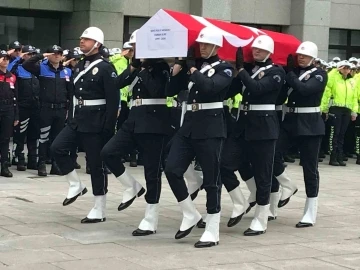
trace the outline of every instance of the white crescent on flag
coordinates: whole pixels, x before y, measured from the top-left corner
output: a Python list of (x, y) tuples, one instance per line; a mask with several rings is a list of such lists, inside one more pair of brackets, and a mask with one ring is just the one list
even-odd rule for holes
[[(207, 20), (205, 18), (193, 15), (191, 15), (193, 18), (202, 24), (206, 27), (212, 27), (218, 30), (231, 45), (235, 47), (243, 47), (249, 45), (254, 39), (253, 35), (251, 38), (245, 40), (238, 37), (216, 26)], [(251, 30), (256, 33), (254, 30), (259, 30), (254, 28), (248, 28)]]

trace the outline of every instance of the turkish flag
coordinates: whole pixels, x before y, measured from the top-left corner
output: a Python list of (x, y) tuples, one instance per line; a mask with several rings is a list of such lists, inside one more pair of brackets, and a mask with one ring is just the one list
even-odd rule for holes
[(142, 26), (137, 33), (136, 40), (136, 58), (156, 58), (179, 57), (186, 57), (188, 48), (194, 44), (201, 30), (207, 26), (213, 27), (223, 35), (223, 46), (218, 52), (220, 58), (224, 60), (233, 61), (235, 60), (236, 51), (238, 47), (243, 47), (244, 56), (245, 62), (253, 62), (251, 50), (251, 45), (255, 38), (261, 35), (268, 35), (275, 41), (275, 48), (274, 53), (271, 57), (275, 64), (286, 65), (288, 54), (294, 54), (300, 43), (298, 39), (291, 35), (270, 31), (255, 28), (213, 19), (204, 18), (199, 16), (163, 9), (161, 9)]

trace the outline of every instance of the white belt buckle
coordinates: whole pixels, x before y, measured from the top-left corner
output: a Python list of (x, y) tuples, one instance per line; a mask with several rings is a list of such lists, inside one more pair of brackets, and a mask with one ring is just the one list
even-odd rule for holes
[(191, 103), (191, 108), (192, 112), (198, 111), (200, 108), (200, 104), (196, 103), (192, 104)]
[(142, 99), (136, 99), (134, 104), (137, 108), (137, 106), (141, 106), (142, 104)]

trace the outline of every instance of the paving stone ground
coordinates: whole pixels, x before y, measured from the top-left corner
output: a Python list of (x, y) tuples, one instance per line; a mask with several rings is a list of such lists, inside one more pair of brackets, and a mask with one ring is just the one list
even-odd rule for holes
[[(146, 237), (134, 237), (130, 234), (137, 227), (143, 216), (146, 204), (143, 198), (137, 199), (129, 209), (118, 213), (117, 208), (121, 200), (122, 188), (112, 174), (109, 178), (109, 188), (107, 208), (107, 221), (100, 224), (81, 224), (80, 220), (85, 217), (93, 205), (91, 190), (90, 177), (84, 173), (84, 169), (79, 170), (80, 176), (90, 191), (70, 206), (63, 207), (62, 202), (67, 193), (68, 187), (64, 177), (54, 177), (38, 178), (35, 171), (18, 172), (12, 167), (14, 175), (12, 179), (0, 178), (0, 269), (53, 270), (60, 269), (83, 270), (101, 269), (140, 270), (154, 269), (159, 270), (175, 269), (182, 270), (226, 270), (245, 269), (249, 270), (278, 269), (360, 269), (360, 219), (359, 215), (360, 181), (360, 166), (355, 164), (355, 160), (351, 159), (346, 167), (330, 167), (325, 161), (319, 165), (321, 180), (318, 220), (314, 228), (298, 229), (293, 226), (301, 219), (305, 200), (305, 195), (302, 177), (302, 168), (296, 164), (288, 165), (288, 171), (298, 185), (299, 191), (285, 208), (279, 210), (278, 220), (269, 223), (267, 234), (255, 237), (245, 237), (242, 232), (249, 227), (254, 210), (247, 214), (235, 228), (228, 228), (226, 224), (231, 212), (231, 200), (227, 193), (223, 192), (220, 234), (220, 245), (209, 249), (194, 249), (193, 244), (201, 237), (202, 229), (194, 229), (190, 236), (182, 240), (175, 240), (174, 236), (181, 222), (181, 212), (164, 176), (158, 232), (154, 235)], [(205, 215), (205, 194), (203, 190), (195, 201), (199, 210)], [(136, 178), (144, 184), (143, 167), (129, 168)], [(81, 152), (79, 159), (80, 164), (84, 167), (84, 159)], [(242, 183), (243, 192), (248, 195), (247, 187)]]

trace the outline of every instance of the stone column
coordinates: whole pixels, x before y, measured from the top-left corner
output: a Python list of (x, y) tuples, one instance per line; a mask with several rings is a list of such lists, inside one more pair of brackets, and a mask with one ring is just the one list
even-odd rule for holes
[(70, 48), (78, 46), (79, 42), (79, 37), (86, 28), (92, 26), (99, 27), (104, 32), (105, 40), (105, 45), (109, 48), (118, 47), (122, 47), (123, 39), (122, 41), (123, 23), (124, 19), (122, 11), (122, 6), (121, 1), (113, 0), (106, 0), (102, 1), (94, 0), (76, 0), (74, 3), (74, 12), (64, 14), (62, 18), (62, 40), (61, 42), (63, 47)]
[(293, 34), (302, 41), (311, 41), (317, 44), (319, 49), (319, 57), (325, 60), (329, 59), (328, 58), (329, 34), (330, 24), (331, 0), (292, 0), (291, 11), (291, 24), (288, 29), (288, 33)]

